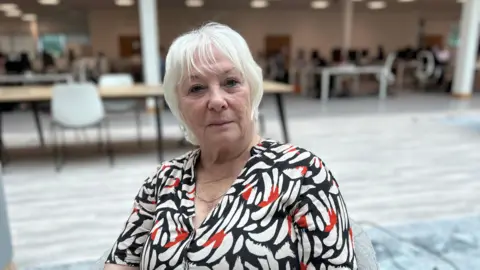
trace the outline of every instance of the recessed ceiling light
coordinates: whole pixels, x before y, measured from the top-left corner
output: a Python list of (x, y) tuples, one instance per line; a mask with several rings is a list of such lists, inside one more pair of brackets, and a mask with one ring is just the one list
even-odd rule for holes
[(457, 0), (457, 3), (461, 3), (461, 4), (465, 3), (465, 0)]
[(202, 7), (204, 5), (204, 1), (202, 0), (186, 0), (185, 3), (186, 6), (189, 7)]
[(130, 6), (134, 5), (134, 0), (115, 0), (115, 4), (118, 6)]
[(316, 9), (324, 9), (328, 7), (329, 6), (329, 2), (325, 0), (315, 0), (317, 1), (312, 1), (311, 4), (311, 8)]
[(5, 12), (5, 16), (8, 17), (19, 17), (23, 14), (22, 13), (19, 9), (14, 9), (6, 11)]
[(408, 3), (416, 1), (417, 0), (398, 0), (398, 2), (404, 3)]
[(22, 20), (25, 21), (35, 21), (37, 17), (35, 14), (25, 14), (22, 16)]
[(250, 4), (251, 7), (254, 8), (263, 8), (268, 7), (269, 4), (268, 1), (264, 0), (252, 0)]
[(60, 2), (60, 0), (38, 0), (39, 3), (43, 5), (58, 5)]
[(0, 10), (4, 11), (15, 10), (19, 7), (15, 4), (11, 3), (3, 3), (5, 4), (0, 4)]
[(362, 2), (364, 0), (353, 0), (353, 2)]
[(386, 7), (386, 3), (383, 1), (371, 1), (367, 3), (367, 7), (371, 9), (382, 9)]

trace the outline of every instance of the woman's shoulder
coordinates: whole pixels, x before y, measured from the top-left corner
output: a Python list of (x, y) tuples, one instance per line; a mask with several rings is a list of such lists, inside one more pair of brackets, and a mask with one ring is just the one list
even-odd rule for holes
[(320, 160), (320, 158), (311, 151), (293, 144), (287, 143), (283, 143), (273, 140), (267, 139), (269, 140), (265, 140), (256, 146), (263, 155), (262, 156), (266, 159), (270, 159), (275, 161), (275, 163), (282, 163), (291, 164), (291, 166), (309, 164), (314, 160)]

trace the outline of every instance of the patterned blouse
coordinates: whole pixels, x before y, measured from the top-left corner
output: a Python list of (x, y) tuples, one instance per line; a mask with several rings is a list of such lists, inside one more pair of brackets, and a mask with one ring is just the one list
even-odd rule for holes
[(310, 152), (291, 145), (265, 140), (252, 148), (250, 158), (236, 180), (218, 204), (207, 216), (196, 231), (193, 225), (195, 193), (195, 166), (201, 151), (194, 150), (178, 158), (162, 163), (156, 174), (146, 180), (135, 199), (133, 210), (105, 263), (138, 267), (142, 269), (320, 269), (358, 269), (353, 247), (353, 237), (345, 205), (334, 177), (321, 160)]

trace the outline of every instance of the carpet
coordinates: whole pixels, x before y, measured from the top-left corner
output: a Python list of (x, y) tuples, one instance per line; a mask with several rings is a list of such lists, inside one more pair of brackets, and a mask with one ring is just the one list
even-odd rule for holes
[(457, 126), (469, 129), (480, 132), (480, 114), (467, 114), (469, 115), (455, 116), (450, 116), (443, 119), (443, 122), (454, 126)]
[[(405, 225), (386, 227), (376, 226), (367, 222), (356, 222), (363, 226), (371, 239), (376, 252), (378, 262), (381, 270), (469, 270), (480, 269), (480, 216), (473, 216), (444, 220), (427, 221)], [(103, 268), (100, 260), (94, 261), (75, 262), (57, 265), (46, 265), (21, 269), (23, 270), (98, 270)]]

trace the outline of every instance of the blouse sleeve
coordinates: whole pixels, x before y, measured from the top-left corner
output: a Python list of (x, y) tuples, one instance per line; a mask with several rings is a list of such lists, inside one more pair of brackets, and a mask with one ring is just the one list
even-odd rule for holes
[(336, 269), (357, 269), (357, 265), (354, 251), (352, 230), (350, 224), (345, 204), (339, 191), (337, 183), (330, 171), (326, 168), (324, 163), (317, 157), (313, 157), (307, 167), (303, 184), (302, 184), (296, 207), (294, 208), (293, 215), (294, 222), (298, 237), (298, 249), (301, 265), (301, 269), (331, 269), (332, 266)]
[(156, 206), (156, 191), (158, 175), (158, 171), (155, 175), (146, 179), (135, 198), (132, 211), (128, 218), (123, 230), (111, 250), (105, 263), (136, 267), (140, 266), (140, 260), (144, 245), (153, 226)]

